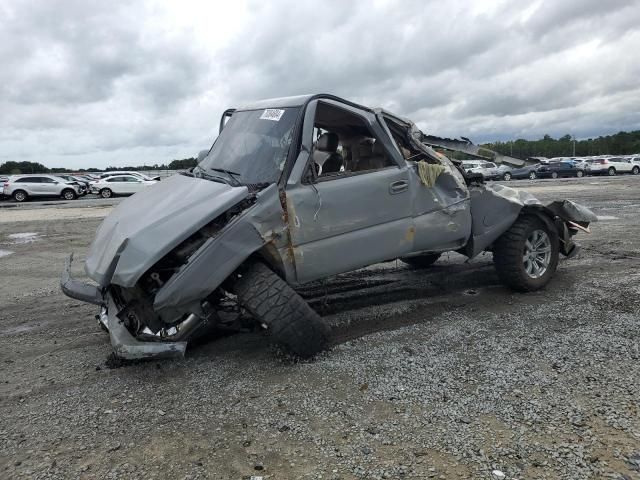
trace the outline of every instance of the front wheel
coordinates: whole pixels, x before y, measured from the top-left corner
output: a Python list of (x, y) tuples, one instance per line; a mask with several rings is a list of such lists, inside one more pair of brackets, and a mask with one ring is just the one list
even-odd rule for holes
[(509, 172), (505, 172), (503, 176), (503, 180), (508, 181), (510, 181), (512, 177), (512, 174)]
[(614, 176), (616, 175), (616, 171), (614, 167), (609, 167), (609, 170), (608, 168), (607, 172), (609, 176)]
[(62, 197), (66, 200), (74, 200), (76, 197), (76, 195), (74, 191), (69, 189), (62, 191)]
[(552, 172), (551, 174), (551, 178), (556, 179), (558, 178), (558, 173), (556, 172)]
[(546, 285), (550, 280), (557, 268), (559, 256), (559, 237), (555, 228), (551, 228), (536, 216), (525, 216), (519, 218), (495, 243), (493, 249), (493, 258), (497, 273), (502, 283), (517, 291), (526, 292), (538, 290)]
[(113, 193), (109, 188), (105, 188), (99, 191), (102, 198), (111, 198), (113, 194)]
[(632, 170), (632, 174), (635, 175), (636, 175), (640, 174), (640, 167), (636, 166), (634, 166)]
[(17, 202), (22, 202), (26, 201), (28, 197), (27, 193), (21, 190), (18, 190), (13, 193), (13, 199)]
[(582, 178), (584, 175), (583, 171), (582, 170), (578, 170), (576, 173), (576, 175), (578, 178)]
[(310, 357), (327, 347), (330, 335), (330, 328), (286, 282), (263, 263), (257, 262), (252, 264), (244, 271), (236, 282), (233, 289), (238, 299), (238, 304), (245, 309), (259, 322), (265, 326), (274, 343), (281, 345), (289, 352), (301, 357)]
[(434, 254), (426, 254), (409, 257), (402, 257), (400, 260), (414, 268), (426, 268), (430, 266), (434, 263), (440, 258), (441, 254), (439, 252)]
[(528, 178), (532, 180), (534, 180), (538, 177), (537, 176), (536, 172), (533, 171), (529, 173)]

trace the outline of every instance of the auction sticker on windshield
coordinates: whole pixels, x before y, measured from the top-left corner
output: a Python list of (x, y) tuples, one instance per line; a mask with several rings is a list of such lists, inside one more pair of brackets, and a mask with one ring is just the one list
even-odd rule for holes
[(279, 121), (281, 118), (285, 111), (286, 110), (280, 109), (265, 109), (260, 118), (261, 119), (263, 119), (275, 121)]

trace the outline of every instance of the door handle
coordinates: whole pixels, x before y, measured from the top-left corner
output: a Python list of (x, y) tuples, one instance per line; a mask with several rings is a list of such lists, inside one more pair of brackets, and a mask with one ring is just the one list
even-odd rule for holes
[(391, 195), (401, 193), (408, 190), (408, 182), (406, 181), (394, 181), (396, 182), (392, 182), (389, 186), (389, 192)]

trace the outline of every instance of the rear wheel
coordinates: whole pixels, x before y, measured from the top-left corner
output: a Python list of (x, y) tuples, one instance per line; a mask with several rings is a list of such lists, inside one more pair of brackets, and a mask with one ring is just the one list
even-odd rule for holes
[(517, 291), (525, 292), (537, 290), (545, 286), (549, 281), (557, 268), (559, 253), (559, 237), (555, 228), (550, 229), (543, 221), (536, 217), (530, 216), (525, 216), (520, 218), (494, 243), (493, 254), (494, 262), (499, 278), (504, 284)]
[(552, 172), (551, 174), (551, 178), (556, 179), (557, 179), (559, 175), (558, 174), (557, 172)]
[(239, 305), (244, 308), (259, 322), (267, 327), (267, 331), (275, 343), (280, 345), (290, 352), (301, 357), (309, 357), (326, 348), (330, 334), (330, 328), (287, 283), (263, 263), (257, 262), (249, 267), (235, 283), (234, 290), (238, 298)]
[(632, 170), (632, 174), (635, 175), (636, 175), (640, 174), (640, 167), (636, 166), (634, 166)]
[(535, 171), (531, 171), (528, 176), (529, 179), (533, 180), (537, 178), (537, 175)]
[(67, 189), (62, 192), (62, 197), (66, 200), (73, 200), (76, 198), (76, 194), (73, 190), (69, 189)]
[(18, 202), (23, 202), (27, 200), (28, 196), (26, 192), (22, 190), (18, 190), (14, 192), (12, 196), (15, 201)]
[(512, 174), (509, 172), (505, 172), (503, 175), (503, 180), (508, 181), (510, 181), (512, 177)]
[(616, 171), (614, 167), (609, 167), (609, 170), (608, 168), (607, 172), (609, 176), (614, 176), (616, 175)]
[(439, 252), (434, 254), (427, 254), (409, 257), (402, 257), (401, 260), (405, 263), (409, 265), (414, 268), (426, 268), (430, 266), (434, 263), (440, 258), (441, 254)]
[(102, 198), (111, 198), (113, 194), (113, 192), (108, 188), (104, 188), (99, 192)]
[(579, 170), (576, 172), (576, 176), (579, 178), (583, 177), (584, 175), (583, 171), (581, 170)]

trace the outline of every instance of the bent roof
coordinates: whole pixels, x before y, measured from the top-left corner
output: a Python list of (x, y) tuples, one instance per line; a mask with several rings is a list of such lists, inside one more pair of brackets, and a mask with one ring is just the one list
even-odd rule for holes
[(236, 110), (238, 111), (247, 110), (256, 110), (268, 108), (278, 108), (297, 107), (302, 106), (315, 99), (327, 99), (339, 102), (368, 111), (374, 111), (369, 107), (363, 106), (336, 96), (329, 94), (306, 94), (302, 95), (276, 98), (260, 100), (244, 105)]

